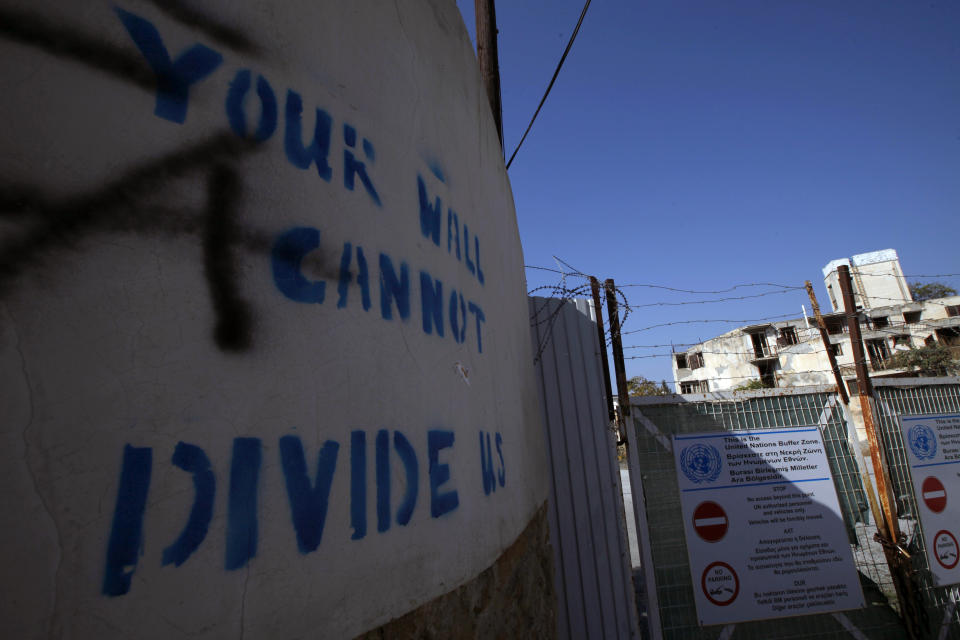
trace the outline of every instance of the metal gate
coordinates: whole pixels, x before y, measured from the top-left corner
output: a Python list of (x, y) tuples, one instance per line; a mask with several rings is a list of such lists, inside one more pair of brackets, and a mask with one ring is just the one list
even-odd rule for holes
[[(628, 430), (631, 482), (643, 550), (644, 570), (650, 608), (649, 615), (653, 634), (668, 638), (715, 640), (811, 638), (904, 639), (907, 634), (895, 610), (896, 597), (882, 549), (873, 539), (874, 528), (860, 476), (861, 460), (842, 405), (828, 387), (751, 391), (695, 395), (634, 398), (631, 405), (633, 428)], [(694, 603), (671, 436), (699, 432), (768, 429), (807, 425), (819, 426), (824, 442), (852, 552), (867, 604), (865, 609), (722, 625), (700, 627)]]
[(960, 589), (956, 585), (948, 587), (935, 587), (930, 576), (924, 540), (921, 534), (918, 513), (899, 421), (901, 415), (931, 415), (951, 413), (960, 413), (960, 378), (894, 379), (873, 381), (876, 399), (879, 435), (883, 440), (902, 530), (907, 534), (907, 549), (911, 554), (915, 578), (922, 596), (926, 618), (924, 622), (930, 638), (960, 640), (960, 613), (956, 604), (960, 599)]

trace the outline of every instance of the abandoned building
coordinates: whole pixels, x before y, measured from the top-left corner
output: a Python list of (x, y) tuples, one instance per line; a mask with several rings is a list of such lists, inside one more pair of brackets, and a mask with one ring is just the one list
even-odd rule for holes
[[(831, 261), (823, 269), (824, 281), (833, 312), (823, 315), (833, 353), (848, 387), (855, 386), (854, 363), (836, 268), (844, 264), (849, 266), (870, 375), (877, 377), (916, 375), (911, 372), (890, 367), (890, 356), (897, 351), (937, 343), (950, 347), (956, 358), (960, 358), (960, 295), (914, 303), (895, 250), (887, 249)], [(677, 393), (685, 394), (732, 390), (746, 386), (783, 387), (835, 383), (828, 358), (813, 318), (798, 318), (784, 321), (743, 326), (674, 354), (672, 367)]]

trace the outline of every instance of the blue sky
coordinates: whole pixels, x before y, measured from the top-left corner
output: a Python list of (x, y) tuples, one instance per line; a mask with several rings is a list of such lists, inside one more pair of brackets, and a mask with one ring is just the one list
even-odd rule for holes
[[(645, 283), (691, 290), (719, 290), (745, 283), (767, 282), (798, 286), (811, 279), (823, 307), (829, 309), (820, 270), (830, 259), (895, 247), (906, 275), (960, 273), (960, 35), (960, 2), (805, 0), (599, 0), (593, 3), (547, 103), (509, 170), (526, 264), (557, 269), (554, 254), (580, 271), (624, 285)], [(502, 0), (497, 4), (505, 144), (509, 157), (538, 104), (582, 9), (582, 0)], [(758, 318), (800, 313), (807, 295), (801, 290), (738, 301), (635, 308), (626, 322), (625, 332), (660, 323), (685, 323), (625, 335), (626, 356), (659, 356), (627, 360), (627, 374), (671, 381), (669, 348), (639, 346), (695, 342), (737, 327), (736, 323), (688, 323), (693, 320)], [(707, 300), (776, 291), (768, 287), (748, 287), (717, 295), (679, 293), (646, 287), (624, 287), (630, 305)], [(559, 282), (558, 274), (527, 269), (528, 289)], [(457, 0), (469, 32), (474, 35), (473, 1)], [(960, 276), (938, 278), (960, 290)], [(579, 286), (583, 280), (567, 277), (567, 287)]]

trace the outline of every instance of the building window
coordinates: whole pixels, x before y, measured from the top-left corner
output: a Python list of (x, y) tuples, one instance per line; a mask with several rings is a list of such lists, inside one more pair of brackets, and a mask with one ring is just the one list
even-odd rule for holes
[(835, 356), (839, 356), (843, 355), (842, 344), (840, 343), (831, 343), (830, 346), (830, 352)]
[(686, 354), (676, 354), (676, 364), (678, 369), (688, 368), (688, 366)]
[(704, 380), (703, 381), (681, 382), (681, 394), (703, 393), (707, 393), (709, 388), (708, 381)]
[(689, 369), (695, 369), (703, 367), (704, 365), (702, 353), (698, 352), (694, 352), (687, 355), (687, 361)]
[(960, 305), (951, 305), (946, 307), (946, 313), (948, 317), (955, 317), (960, 316)]
[(783, 346), (795, 345), (799, 343), (795, 327), (785, 327), (779, 330), (778, 345)]
[(897, 335), (893, 336), (893, 345), (895, 349), (899, 348), (903, 348), (908, 349), (912, 347), (912, 343), (910, 335)]
[(751, 336), (752, 345), (755, 357), (758, 359), (768, 357), (772, 355), (771, 351), (767, 343), (765, 335), (761, 333), (753, 333)]
[(885, 339), (874, 339), (865, 341), (871, 365), (876, 370), (882, 370), (885, 366), (885, 362), (889, 356), (889, 353)]
[(833, 309), (835, 310), (839, 309), (834, 292), (832, 285), (827, 286), (828, 293)]
[(834, 335), (841, 334), (848, 331), (848, 327), (843, 318), (835, 317), (837, 318), (824, 318), (824, 321), (828, 334)]
[(953, 347), (960, 346), (960, 331), (954, 328), (945, 328), (943, 329), (936, 329), (936, 335), (937, 341), (944, 345)]
[(765, 361), (757, 365), (761, 381), (765, 388), (773, 388), (777, 386), (775, 371), (777, 362)]
[(922, 311), (914, 311), (910, 312), (905, 312), (903, 313), (905, 323), (910, 324), (918, 323), (921, 319)]
[(879, 317), (875, 317), (871, 318), (872, 328), (876, 330), (888, 327), (889, 323), (888, 318), (883, 316)]

